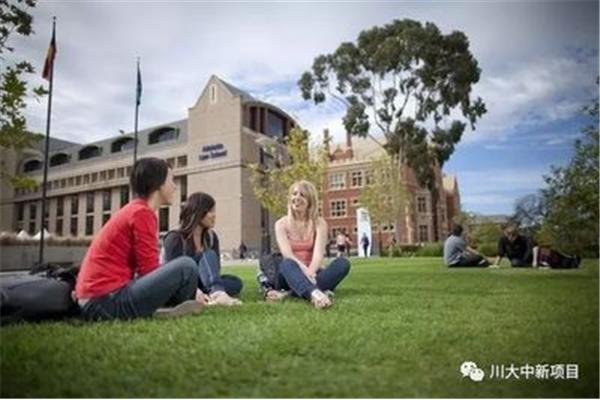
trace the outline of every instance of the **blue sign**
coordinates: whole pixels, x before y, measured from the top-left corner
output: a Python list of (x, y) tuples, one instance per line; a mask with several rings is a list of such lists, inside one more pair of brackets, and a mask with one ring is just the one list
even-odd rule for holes
[(199, 156), (199, 161), (204, 161), (210, 159), (218, 158), (227, 156), (227, 150), (222, 143), (217, 144), (205, 145), (201, 148), (201, 153)]

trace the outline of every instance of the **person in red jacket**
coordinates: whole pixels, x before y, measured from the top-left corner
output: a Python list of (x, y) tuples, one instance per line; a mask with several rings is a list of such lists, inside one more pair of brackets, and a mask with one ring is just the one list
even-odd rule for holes
[(171, 203), (175, 190), (172, 170), (164, 160), (156, 158), (141, 158), (134, 164), (130, 178), (130, 184), (135, 198), (114, 214), (95, 237), (83, 261), (76, 283), (76, 296), (84, 318), (90, 320), (130, 319), (151, 316), (161, 307), (172, 306), (158, 311), (165, 316), (173, 316), (191, 313), (201, 310), (204, 300), (203, 294), (198, 291), (197, 283), (199, 278), (197, 265), (191, 257), (179, 257), (159, 267), (158, 225), (156, 212), (161, 205)]

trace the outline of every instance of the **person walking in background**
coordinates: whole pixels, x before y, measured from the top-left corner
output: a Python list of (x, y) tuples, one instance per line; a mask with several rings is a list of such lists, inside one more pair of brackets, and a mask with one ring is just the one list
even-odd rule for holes
[[(320, 309), (327, 308), (333, 304), (332, 297), (325, 292), (333, 292), (350, 271), (350, 262), (345, 257), (339, 257), (333, 260), (326, 269), (322, 267), (327, 239), (328, 226), (325, 220), (318, 216), (318, 202), (317, 191), (314, 185), (307, 181), (300, 181), (293, 184), (289, 190), (287, 215), (279, 219), (275, 224), (276, 237), (280, 252), (283, 258), (278, 269), (277, 282), (267, 282), (273, 287), (278, 287), (284, 290), (291, 290), (293, 294), (312, 302), (315, 308)], [(266, 288), (264, 297), (268, 300), (276, 300), (282, 297), (278, 291)]]
[(243, 241), (240, 244), (238, 251), (239, 250), (240, 259), (245, 259), (247, 251), (247, 247)]
[(480, 254), (475, 250), (468, 246), (466, 242), (462, 237), (463, 228), (460, 224), (455, 224), (452, 229), (450, 236), (446, 240), (444, 244), (444, 262), (449, 267), (487, 267), (490, 265), (487, 259)]
[(209, 305), (241, 305), (241, 301), (233, 297), (239, 295), (243, 287), (241, 279), (233, 275), (221, 275), (219, 238), (213, 229), (216, 221), (216, 203), (213, 197), (206, 193), (196, 192), (189, 196), (181, 213), (179, 229), (168, 232), (163, 240), (164, 246), (165, 260), (169, 261), (183, 255), (192, 257), (196, 264), (199, 272), (198, 288), (208, 296), (207, 301)]
[(363, 250), (364, 257), (367, 258), (369, 257), (368, 252), (369, 247), (370, 243), (369, 239), (366, 233), (363, 233), (363, 235), (360, 242), (361, 245)]
[(113, 215), (94, 238), (83, 260), (76, 284), (76, 296), (83, 317), (88, 320), (131, 319), (152, 316), (160, 307), (173, 306), (172, 308), (160, 310), (159, 314), (163, 316), (176, 316), (200, 311), (204, 303), (204, 297), (197, 287), (198, 276), (197, 267), (193, 259), (189, 257), (177, 257), (159, 268), (158, 224), (156, 213), (160, 206), (171, 202), (175, 191), (172, 171), (166, 161), (156, 158), (140, 158), (133, 166), (130, 178), (130, 184), (135, 198)]

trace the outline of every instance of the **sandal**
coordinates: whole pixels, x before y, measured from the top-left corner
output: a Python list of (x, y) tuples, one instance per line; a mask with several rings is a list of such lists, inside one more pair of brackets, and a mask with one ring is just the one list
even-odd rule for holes
[(237, 299), (231, 297), (224, 291), (217, 291), (209, 295), (209, 299), (207, 305), (211, 306), (215, 305), (234, 306), (242, 305), (244, 303)]

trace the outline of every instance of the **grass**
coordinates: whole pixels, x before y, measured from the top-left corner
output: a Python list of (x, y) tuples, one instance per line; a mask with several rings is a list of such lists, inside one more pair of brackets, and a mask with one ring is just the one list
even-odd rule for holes
[[(239, 274), (245, 282), (242, 308), (210, 308), (201, 314), (172, 320), (151, 320), (85, 324), (78, 321), (15, 325), (1, 328), (1, 397), (598, 397), (598, 260), (587, 260), (579, 271), (556, 271), (502, 268), (495, 270), (449, 270), (442, 267), (438, 258), (353, 260), (353, 271), (337, 292), (333, 309), (319, 312), (297, 299), (278, 304), (266, 304), (258, 299), (253, 268), (229, 267), (226, 272)], [(579, 380), (488, 379), (491, 364), (579, 364)], [(460, 376), (458, 368), (466, 360), (475, 362), (487, 375), (481, 383)]]

